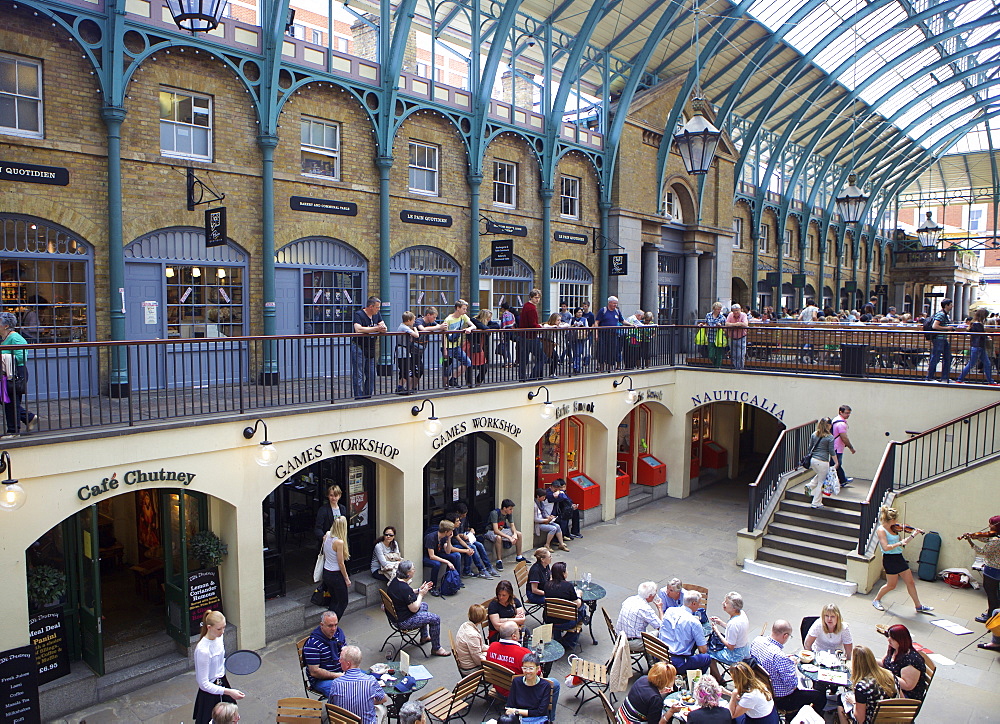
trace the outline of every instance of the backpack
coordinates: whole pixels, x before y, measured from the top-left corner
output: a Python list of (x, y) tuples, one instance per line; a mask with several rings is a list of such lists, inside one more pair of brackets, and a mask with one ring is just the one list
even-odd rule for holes
[[(935, 320), (934, 314), (924, 319), (922, 327), (925, 333), (933, 330), (934, 318)], [(926, 340), (932, 341), (936, 338), (936, 334), (924, 334)]]
[(449, 596), (457, 594), (461, 587), (461, 578), (457, 571), (453, 570), (449, 570), (442, 579), (439, 589), (441, 596)]

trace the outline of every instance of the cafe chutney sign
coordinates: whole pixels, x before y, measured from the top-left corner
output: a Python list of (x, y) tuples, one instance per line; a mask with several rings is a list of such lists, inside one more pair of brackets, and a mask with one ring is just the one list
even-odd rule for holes
[(125, 473), (122, 480), (118, 480), (117, 473), (112, 474), (110, 478), (103, 478), (100, 484), (81, 486), (76, 492), (78, 498), (83, 501), (87, 501), (114, 490), (118, 489), (121, 485), (130, 486), (149, 483), (162, 482), (180, 483), (185, 486), (190, 485), (196, 474), (188, 472), (169, 471), (161, 468), (160, 470), (145, 471), (139, 470), (132, 470)]
[(400, 213), (400, 218), (402, 222), (407, 223), (435, 226), (448, 228), (452, 226), (452, 217), (448, 215), (437, 214), (410, 210), (402, 210)]
[(763, 410), (783, 422), (785, 409), (779, 409), (776, 403), (765, 397), (738, 390), (720, 389), (705, 392), (691, 397), (693, 407), (698, 407), (715, 402), (739, 402), (757, 407)]
[(8, 162), (0, 162), (0, 180), (7, 181), (19, 181), (27, 183), (65, 186), (69, 184), (69, 171), (65, 168)]

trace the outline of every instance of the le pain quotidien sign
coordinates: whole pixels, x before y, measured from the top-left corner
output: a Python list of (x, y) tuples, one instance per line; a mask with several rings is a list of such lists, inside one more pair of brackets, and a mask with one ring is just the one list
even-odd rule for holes
[(123, 486), (127, 487), (144, 484), (165, 482), (174, 483), (179, 483), (184, 486), (189, 486), (197, 474), (188, 472), (173, 471), (162, 469), (149, 471), (135, 470), (127, 471), (119, 481), (117, 472), (108, 477), (103, 478), (99, 484), (81, 486), (76, 492), (77, 497), (82, 501), (88, 501), (115, 490)]
[(65, 168), (39, 165), (0, 161), (0, 181), (16, 181), (28, 183), (65, 186), (69, 184), (69, 171)]
[(778, 408), (777, 404), (768, 398), (744, 391), (727, 389), (722, 389), (704, 392), (690, 397), (694, 408), (715, 402), (739, 402), (758, 407), (778, 419), (783, 421), (785, 409)]
[(437, 214), (412, 210), (401, 210), (399, 215), (402, 222), (405, 223), (417, 224), (448, 228), (452, 226), (453, 220), (450, 215)]

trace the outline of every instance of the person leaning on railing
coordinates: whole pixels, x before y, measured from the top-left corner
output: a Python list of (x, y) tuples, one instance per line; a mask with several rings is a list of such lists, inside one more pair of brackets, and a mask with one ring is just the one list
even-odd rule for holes
[(744, 369), (745, 365), (747, 342), (747, 329), (749, 322), (746, 314), (742, 312), (741, 304), (733, 304), (725, 325), (730, 339), (733, 369), (740, 370)]

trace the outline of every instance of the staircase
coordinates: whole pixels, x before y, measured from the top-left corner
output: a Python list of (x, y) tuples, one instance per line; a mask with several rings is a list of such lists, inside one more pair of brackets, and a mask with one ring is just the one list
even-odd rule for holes
[(766, 577), (851, 596), (856, 590), (856, 584), (846, 582), (846, 555), (857, 547), (861, 515), (861, 501), (871, 481), (856, 480), (838, 496), (824, 498), (824, 507), (816, 510), (810, 507), (811, 497), (803, 491), (808, 477), (803, 477), (803, 481), (790, 488), (776, 510), (754, 561), (746, 561), (743, 570)]

